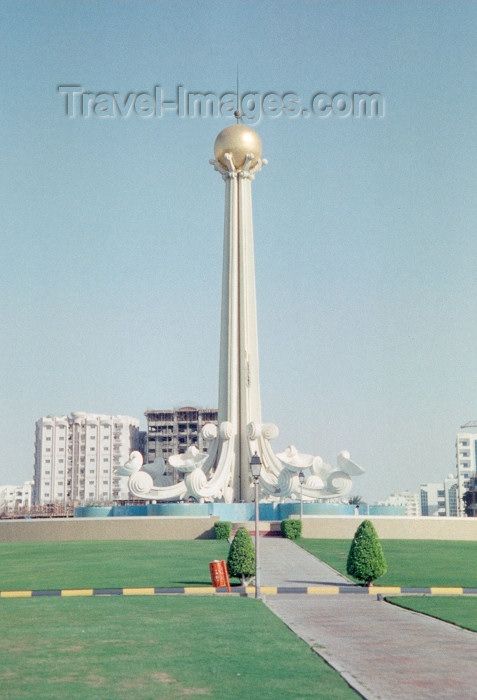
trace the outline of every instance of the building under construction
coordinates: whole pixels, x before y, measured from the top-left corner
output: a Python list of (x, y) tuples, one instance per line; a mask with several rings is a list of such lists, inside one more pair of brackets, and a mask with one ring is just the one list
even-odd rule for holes
[(199, 409), (191, 407), (185, 407), (174, 410), (147, 410), (145, 414), (147, 421), (147, 441), (145, 463), (153, 463), (157, 457), (162, 457), (167, 464), (168, 457), (173, 454), (184, 453), (190, 445), (194, 445), (201, 451), (206, 451), (207, 445), (201, 434), (202, 427), (207, 423), (213, 423), (217, 425), (218, 417), (218, 409)]

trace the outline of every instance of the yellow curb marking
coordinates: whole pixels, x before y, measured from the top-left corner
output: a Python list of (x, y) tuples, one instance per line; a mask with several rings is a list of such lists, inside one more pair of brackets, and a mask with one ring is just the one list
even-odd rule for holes
[(463, 587), (431, 587), (430, 590), (431, 594), (440, 595), (463, 595)]
[(330, 586), (317, 586), (313, 587), (307, 587), (307, 593), (317, 595), (336, 595), (340, 592), (338, 587)]
[(31, 597), (32, 595), (32, 591), (3, 591), (0, 593), (0, 597), (5, 598), (20, 598)]
[(67, 597), (88, 596), (92, 596), (93, 594), (93, 589), (63, 589), (65, 590), (61, 590), (61, 597)]
[(211, 594), (216, 593), (216, 588), (214, 587), (185, 587), (184, 589), (184, 593), (189, 595), (192, 594), (199, 594), (197, 595), (204, 594)]
[(153, 595), (156, 593), (155, 592), (154, 588), (124, 588), (123, 591), (123, 595)]

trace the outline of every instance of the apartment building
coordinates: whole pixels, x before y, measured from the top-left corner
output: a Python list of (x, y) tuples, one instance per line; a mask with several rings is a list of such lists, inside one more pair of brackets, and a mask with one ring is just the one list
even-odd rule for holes
[(128, 496), (119, 492), (119, 480), (114, 478), (114, 469), (127, 461), (132, 450), (139, 450), (143, 448), (142, 436), (137, 419), (129, 416), (111, 416), (77, 412), (67, 416), (48, 416), (40, 418), (36, 423), (33, 501), (34, 505), (74, 502), (82, 504), (93, 502), (105, 502)]
[(406, 516), (415, 517), (421, 515), (420, 498), (418, 493), (412, 493), (408, 491), (390, 494), (390, 496), (384, 501), (379, 502), (378, 505), (395, 506), (403, 506), (406, 510)]
[(477, 421), (471, 421), (462, 425), (456, 437), (456, 460), (458, 489), (458, 511), (459, 515), (464, 515), (464, 509), (463, 496), (477, 475)]
[(0, 486), (0, 514), (5, 512), (8, 513), (19, 511), (25, 508), (29, 508), (32, 504), (32, 497), (33, 481), (26, 481), (22, 486), (8, 485)]

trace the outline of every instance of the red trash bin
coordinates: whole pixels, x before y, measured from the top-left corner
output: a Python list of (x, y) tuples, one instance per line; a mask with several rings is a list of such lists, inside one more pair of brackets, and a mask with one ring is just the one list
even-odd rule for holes
[(230, 585), (226, 563), (224, 560), (216, 560), (209, 563), (209, 567), (213, 586), (217, 588), (226, 587), (230, 593)]

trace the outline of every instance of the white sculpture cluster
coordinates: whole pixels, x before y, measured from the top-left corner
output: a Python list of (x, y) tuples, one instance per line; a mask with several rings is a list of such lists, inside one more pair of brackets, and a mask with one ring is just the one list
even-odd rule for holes
[[(262, 144), (257, 132), (239, 122), (222, 130), (217, 137), (214, 148), (215, 159), (209, 161), (221, 175), (225, 183), (225, 206), (218, 416), (220, 425), (206, 424), (201, 433), (209, 448), (205, 454), (192, 445), (185, 453), (169, 457), (169, 466), (175, 470), (177, 479), (166, 476), (166, 466), (161, 457), (152, 464), (143, 465), (140, 453), (132, 452), (130, 460), (115, 473), (127, 479), (132, 496), (148, 500), (165, 501), (188, 500), (234, 502), (251, 500), (250, 458), (257, 453), (261, 461), (260, 496), (262, 500), (279, 500), (294, 499), (302, 495), (307, 500), (338, 499), (348, 495), (352, 485), (351, 476), (363, 473), (363, 469), (350, 459), (349, 453), (344, 451), (338, 455), (336, 468), (327, 464), (319, 457), (301, 453), (292, 447), (277, 455), (273, 451), (269, 442), (278, 436), (278, 428), (272, 423), (262, 424), (259, 379), (251, 184), (255, 176), (268, 161), (261, 158)], [(302, 486), (299, 477), (300, 471), (305, 479)]]
[[(177, 473), (176, 484), (166, 473), (166, 464), (160, 456), (153, 464), (144, 465), (141, 453), (132, 451), (129, 461), (115, 472), (117, 476), (128, 477), (129, 490), (135, 497), (149, 500), (172, 501), (193, 499), (199, 502), (218, 501), (229, 503), (233, 502), (234, 493), (232, 487), (233, 463), (232, 459), (234, 431), (230, 423), (224, 421), (219, 428), (210, 422), (203, 427), (202, 437), (210, 443), (207, 452), (201, 452), (194, 446), (190, 446), (184, 454), (172, 455), (167, 462)], [(249, 427), (250, 454), (260, 451), (262, 458), (262, 467), (259, 482), (263, 501), (282, 501), (299, 498), (302, 490), (304, 500), (312, 501), (341, 499), (351, 491), (352, 477), (363, 473), (363, 469), (351, 459), (348, 451), (341, 451), (337, 457), (337, 467), (325, 463), (321, 457), (298, 452), (295, 447), (289, 446), (283, 453), (274, 454), (269, 441), (278, 436), (278, 428), (273, 424), (258, 425), (251, 423)], [(299, 480), (299, 472), (304, 473), (305, 479), (302, 487)]]

